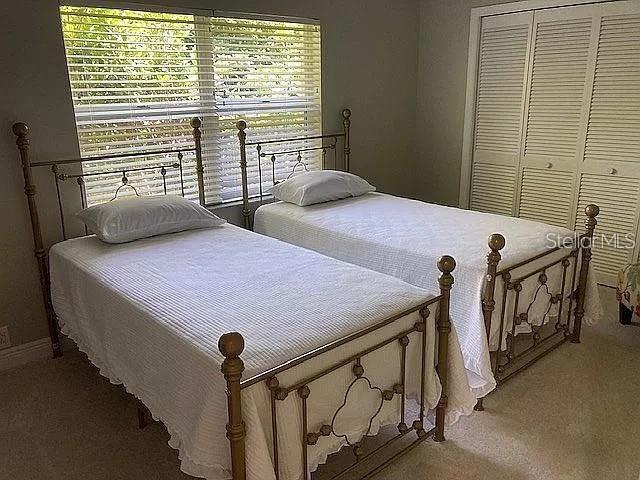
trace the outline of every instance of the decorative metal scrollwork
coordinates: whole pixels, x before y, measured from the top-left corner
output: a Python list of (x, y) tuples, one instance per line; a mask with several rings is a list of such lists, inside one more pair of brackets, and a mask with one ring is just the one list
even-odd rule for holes
[[(315, 445), (318, 441), (320, 437), (325, 437), (331, 435), (343, 439), (347, 445), (353, 447), (353, 451), (357, 458), (362, 455), (362, 448), (359, 442), (351, 442), (347, 433), (341, 433), (339, 426), (340, 422), (340, 414), (348, 405), (351, 392), (358, 383), (364, 383), (365, 387), (377, 397), (378, 402), (374, 411), (369, 417), (367, 428), (363, 435), (366, 436), (370, 435), (373, 423), (383, 407), (384, 402), (390, 401), (397, 395), (402, 395), (404, 392), (404, 386), (400, 383), (395, 384), (391, 389), (383, 389), (373, 385), (370, 379), (366, 377), (364, 368), (358, 359), (352, 367), (352, 372), (355, 377), (346, 390), (341, 404), (334, 413), (330, 423), (322, 425), (318, 431), (307, 433), (306, 441), (308, 445)], [(402, 434), (402, 428), (406, 432), (408, 428), (405, 424), (404, 427), (398, 427)], [(359, 402), (363, 399), (359, 397)]]
[[(553, 294), (549, 288), (548, 283), (548, 277), (545, 271), (542, 271), (538, 277), (539, 284), (531, 301), (526, 310), (526, 321), (531, 327), (534, 334), (534, 343), (539, 339), (539, 332), (536, 340), (536, 329), (539, 330), (540, 326), (545, 324), (545, 321), (551, 310), (552, 306), (556, 303), (557, 294)], [(548, 297), (548, 303), (539, 325), (535, 325), (529, 322), (529, 315), (532, 308), (538, 299), (538, 295), (542, 290)]]
[[(500, 326), (500, 339), (506, 343), (506, 350), (501, 350), (496, 354), (497, 358), (495, 365), (496, 371), (499, 376), (505, 373), (512, 363), (530, 353), (542, 343), (559, 333), (566, 339), (570, 336), (572, 304), (575, 300), (574, 293), (566, 294), (568, 285), (571, 292), (575, 283), (575, 261), (572, 278), (568, 279), (567, 272), (578, 252), (574, 249), (564, 257), (526, 276), (520, 277), (512, 281), (509, 272), (501, 275), (505, 284), (502, 303), (503, 313), (505, 308), (507, 291), (513, 292), (514, 297), (511, 328), (505, 331)], [(538, 285), (533, 293), (532, 298), (524, 310), (519, 308), (520, 297), (523, 290), (523, 283), (535, 277)], [(528, 325), (530, 330), (528, 337), (531, 341), (530, 346), (525, 346), (516, 353), (515, 348), (516, 343), (515, 338), (519, 334), (517, 328), (524, 324)], [(549, 282), (548, 269), (557, 266), (561, 268), (561, 284), (557, 293), (552, 292)], [(544, 328), (554, 308), (554, 313), (557, 317), (553, 330), (543, 336)], [(533, 316), (532, 311), (535, 305), (540, 304), (545, 295), (547, 299), (542, 315)], [(566, 309), (566, 300), (570, 305)]]
[[(262, 146), (258, 143), (256, 147), (258, 158), (258, 162), (260, 190), (260, 196), (262, 199), (262, 170), (261, 159), (269, 158), (271, 163), (272, 184), (276, 185), (282, 181), (277, 178), (275, 165), (278, 158), (290, 155), (296, 155), (296, 160), (285, 180), (289, 179), (297, 172), (300, 167), (305, 171), (309, 170), (309, 164), (303, 161), (302, 153), (307, 152), (321, 152), (323, 170), (326, 162), (327, 151), (333, 151), (335, 160), (335, 153), (337, 149), (337, 137), (326, 137), (331, 139), (331, 143), (327, 145), (320, 145), (318, 146), (294, 148), (290, 150), (282, 150), (270, 152), (262, 151)], [(296, 141), (295, 138), (290, 141)], [(276, 144), (281, 142), (272, 142)], [(299, 140), (306, 140), (304, 139), (296, 139)]]
[(274, 394), (276, 399), (282, 401), (286, 399), (288, 395), (288, 391), (285, 389), (279, 387), (279, 381), (276, 376), (268, 378), (266, 382), (268, 387)]

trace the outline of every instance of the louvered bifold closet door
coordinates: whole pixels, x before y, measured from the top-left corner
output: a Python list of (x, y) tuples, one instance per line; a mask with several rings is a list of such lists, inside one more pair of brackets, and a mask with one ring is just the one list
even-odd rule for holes
[(599, 282), (609, 285), (615, 285), (617, 272), (625, 265), (633, 261), (637, 226), (638, 208), (638, 199), (640, 192), (640, 183), (637, 178), (616, 177), (612, 175), (583, 172), (581, 176), (576, 222), (576, 230), (584, 233), (584, 209), (589, 203), (594, 203), (600, 207), (600, 213), (597, 219), (598, 223), (593, 248), (593, 265), (598, 277)]
[(514, 203), (521, 137), (522, 119), (526, 84), (527, 58), (533, 13), (520, 13), (482, 19), (479, 55), (473, 159), (470, 199), (470, 209), (508, 215), (516, 213)]
[(583, 211), (586, 204), (595, 203), (600, 206), (601, 212), (598, 218), (597, 237), (594, 247), (593, 263), (601, 281), (608, 284), (615, 284), (616, 273), (619, 269), (637, 258), (637, 248), (633, 247), (637, 238), (638, 218), (640, 214), (640, 1), (628, 2), (615, 2), (601, 7), (598, 20), (599, 34), (584, 152), (584, 161), (580, 164), (581, 174), (578, 204), (575, 217), (577, 230), (583, 230), (584, 216)]
[(590, 86), (588, 79), (590, 53), (595, 47), (596, 32), (594, 28), (593, 7), (569, 7), (536, 12), (534, 17), (533, 48), (529, 68), (530, 72), (527, 93), (525, 131), (519, 177), (518, 216), (559, 226), (570, 227), (575, 207), (575, 185), (577, 177), (577, 167), (586, 116)]

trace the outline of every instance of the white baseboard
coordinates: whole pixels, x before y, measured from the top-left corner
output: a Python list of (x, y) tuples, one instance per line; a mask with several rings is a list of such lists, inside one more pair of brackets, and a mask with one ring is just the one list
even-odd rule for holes
[(47, 359), (52, 357), (51, 343), (48, 337), (28, 343), (2, 350), (0, 350), (0, 372), (14, 368), (35, 361)]

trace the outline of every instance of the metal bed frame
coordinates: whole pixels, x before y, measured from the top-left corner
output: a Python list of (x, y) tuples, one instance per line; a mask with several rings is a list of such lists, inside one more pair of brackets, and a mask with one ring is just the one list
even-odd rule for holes
[[(353, 379), (344, 395), (344, 402), (357, 381), (366, 381), (370, 390), (377, 391), (381, 405), (369, 421), (369, 427), (361, 441), (351, 443), (345, 438), (353, 453), (354, 461), (331, 478), (338, 478), (348, 473), (363, 473), (362, 478), (367, 478), (379, 471), (396, 458), (431, 436), (437, 442), (445, 441), (444, 426), (447, 403), (448, 370), (447, 365), (449, 333), (451, 329), (449, 317), (450, 292), (453, 282), (454, 258), (444, 255), (438, 260), (440, 294), (409, 310), (397, 314), (378, 323), (317, 348), (251, 378), (242, 379), (244, 367), (241, 357), (244, 347), (244, 339), (239, 332), (226, 333), (219, 338), (218, 347), (225, 359), (221, 367), (227, 386), (228, 408), (227, 434), (231, 454), (232, 480), (246, 480), (245, 426), (242, 410), (242, 390), (262, 382), (271, 394), (272, 446), (275, 476), (279, 479), (278, 430), (279, 403), (293, 393), (299, 398), (302, 413), (300, 438), (305, 471), (300, 476), (309, 479), (307, 459), (308, 450), (322, 437), (333, 435), (339, 437), (334, 426), (338, 409), (332, 419), (313, 431), (308, 422), (308, 401), (315, 381), (341, 368), (351, 368)], [(180, 191), (184, 196), (185, 188), (182, 165), (184, 152), (195, 152), (199, 204), (206, 205), (201, 139), (201, 120), (193, 117), (191, 123), (194, 147), (178, 149), (171, 148), (73, 159), (31, 163), (29, 129), (25, 123), (15, 123), (13, 127), (23, 171), (24, 187), (30, 215), (34, 245), (34, 254), (38, 264), (40, 282), (54, 358), (63, 354), (59, 339), (57, 318), (52, 303), (48, 262), (48, 250), (43, 239), (33, 173), (35, 169), (49, 167), (56, 190), (58, 211), (63, 240), (68, 237), (60, 185), (65, 181), (76, 180), (82, 207), (88, 205), (84, 179), (88, 175), (120, 176), (114, 198), (124, 186), (129, 186), (137, 192), (127, 176), (130, 172), (144, 170), (155, 170), (162, 176), (163, 194), (167, 193), (167, 172), (176, 171), (179, 176)], [(419, 320), (410, 328), (339, 361), (292, 385), (281, 385), (278, 376), (300, 364), (371, 334), (414, 312), (419, 312)], [(366, 375), (361, 359), (372, 353), (395, 343), (401, 351), (401, 364), (396, 383), (391, 386), (375, 386)], [(177, 161), (167, 161), (165, 157), (156, 165), (137, 168), (105, 170), (88, 174), (65, 173), (64, 167), (93, 161), (152, 155), (176, 155)], [(400, 401), (399, 414), (400, 421), (396, 426), (397, 433), (380, 445), (369, 440), (371, 426), (384, 404), (399, 396)], [(437, 361), (436, 368), (442, 388), (442, 394), (435, 409), (435, 426), (428, 430), (425, 420), (425, 377), (426, 361)], [(411, 422), (406, 406), (404, 390), (406, 379), (409, 374), (420, 374), (420, 410)], [(407, 345), (411, 342), (419, 342), (422, 369), (413, 373), (406, 368)], [(430, 334), (436, 335), (437, 344), (433, 359), (427, 358), (426, 347), (427, 339)], [(143, 429), (149, 417), (147, 408), (141, 405), (138, 411), (139, 424)], [(435, 330), (430, 332), (426, 324), (432, 308), (436, 308)], [(368, 466), (387, 452), (392, 452), (372, 467)], [(246, 171), (243, 166), (243, 186), (246, 191)]]
[[(516, 264), (498, 268), (502, 259), (500, 251), (505, 247), (506, 239), (501, 233), (493, 233), (488, 239), (487, 271), (483, 288), (482, 307), (488, 344), (493, 326), (499, 325), (499, 347), (491, 356), (492, 373), (499, 386), (565, 342), (580, 343), (581, 331), (589, 267), (592, 256), (591, 246), (599, 212), (599, 206), (590, 203), (585, 210), (585, 234), (576, 234), (570, 247), (558, 247), (546, 250)], [(350, 171), (351, 143), (351, 109), (345, 108), (342, 112), (342, 131), (315, 136), (286, 138), (265, 141), (255, 140), (247, 141), (247, 124), (244, 120), (237, 123), (243, 186), (243, 214), (245, 228), (252, 228), (252, 217), (247, 179), (247, 147), (255, 147), (260, 183), (259, 204), (265, 201), (261, 162), (266, 158), (271, 162), (271, 181), (274, 185), (282, 180), (277, 178), (275, 164), (279, 157), (297, 154), (297, 161), (293, 168), (302, 163), (301, 152), (322, 151), (323, 169), (327, 150), (333, 151), (335, 164), (336, 144), (339, 138), (343, 143), (344, 171)], [(555, 305), (557, 311), (556, 320), (551, 331), (529, 318), (528, 313), (539, 294), (546, 295), (548, 299), (547, 316)], [(523, 281), (535, 277), (538, 286), (533, 299), (524, 312), (519, 313), (520, 297)], [(562, 268), (561, 291), (552, 292), (548, 284), (547, 272), (554, 267)], [(316, 147), (301, 149), (290, 148), (284, 151), (277, 151), (277, 144), (293, 144), (310, 140), (322, 140), (322, 144)], [(527, 323), (532, 332), (518, 334), (516, 330), (518, 326)], [(496, 281), (499, 277), (502, 281), (502, 291), (496, 295)], [(474, 408), (480, 411), (484, 410), (482, 397)], [(494, 315), (497, 298), (500, 311)], [(507, 304), (514, 305), (513, 311), (507, 311)], [(275, 149), (267, 152), (265, 147)], [(506, 350), (500, 347), (506, 343)], [(567, 289), (572, 293), (566, 296)], [(536, 266), (547, 261), (540, 267)], [(506, 327), (511, 322), (511, 328)]]
[[(23, 122), (14, 123), (12, 130), (15, 135), (23, 172), (24, 190), (28, 204), (34, 244), (34, 252), (38, 265), (40, 282), (54, 358), (63, 355), (59, 339), (57, 319), (51, 300), (48, 254), (43, 238), (33, 173), (34, 169), (49, 167), (52, 179), (55, 184), (60, 227), (63, 241), (68, 238), (61, 183), (74, 179), (78, 186), (78, 191), (82, 208), (87, 207), (87, 198), (85, 182), (86, 177), (121, 175), (120, 182), (114, 191), (114, 199), (124, 186), (132, 186), (127, 175), (133, 172), (155, 170), (161, 175), (164, 193), (167, 194), (167, 173), (172, 170), (178, 171), (181, 192), (184, 196), (183, 157), (185, 152), (194, 152), (196, 159), (196, 171), (198, 182), (198, 197), (201, 205), (205, 205), (205, 197), (201, 141), (201, 119), (195, 117), (190, 121), (194, 143), (193, 147), (177, 149), (170, 148), (79, 158), (57, 160), (33, 163), (31, 159), (30, 148), (29, 127)], [(69, 174), (64, 171), (62, 167), (77, 166), (90, 162), (160, 155), (176, 155), (177, 162), (169, 162), (164, 159), (156, 165), (140, 168), (112, 169), (84, 174)], [(85, 235), (89, 232), (85, 228)]]

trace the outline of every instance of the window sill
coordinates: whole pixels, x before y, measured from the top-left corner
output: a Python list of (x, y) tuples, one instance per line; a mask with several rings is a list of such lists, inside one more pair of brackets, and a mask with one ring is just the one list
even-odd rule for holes
[[(221, 210), (228, 208), (232, 208), (241, 207), (243, 204), (243, 199), (213, 204), (207, 205), (206, 208), (212, 211)], [(252, 210), (260, 204), (260, 197), (253, 197), (249, 199), (249, 205)], [(273, 195), (268, 194), (263, 196), (262, 203), (272, 203), (274, 199)]]

